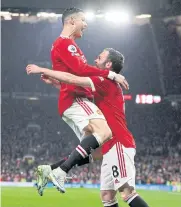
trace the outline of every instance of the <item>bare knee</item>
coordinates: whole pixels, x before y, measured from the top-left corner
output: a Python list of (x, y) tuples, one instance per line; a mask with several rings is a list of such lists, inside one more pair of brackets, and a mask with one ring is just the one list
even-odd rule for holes
[(112, 137), (112, 132), (108, 125), (106, 121), (102, 119), (93, 119), (89, 121), (89, 125), (84, 128), (84, 130), (87, 134), (88, 132), (94, 134), (99, 140), (100, 144), (102, 144), (107, 141)]
[(116, 195), (116, 191), (112, 190), (104, 190), (106, 191), (101, 191), (101, 199), (104, 206), (111, 206), (117, 203)]

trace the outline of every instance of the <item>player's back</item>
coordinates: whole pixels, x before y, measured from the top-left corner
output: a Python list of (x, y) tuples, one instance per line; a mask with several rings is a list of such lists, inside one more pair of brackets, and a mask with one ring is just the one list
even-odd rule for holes
[(135, 148), (135, 142), (133, 137), (129, 130), (128, 131), (127, 124), (125, 114), (125, 103), (122, 90), (120, 86), (115, 82), (101, 77), (91, 77), (91, 79), (94, 84), (95, 89), (94, 96), (96, 104), (102, 112), (104, 115), (112, 131), (113, 135), (113, 139), (107, 142), (107, 148), (109, 146), (108, 145), (113, 146), (115, 142), (120, 141), (125, 147), (134, 148)]

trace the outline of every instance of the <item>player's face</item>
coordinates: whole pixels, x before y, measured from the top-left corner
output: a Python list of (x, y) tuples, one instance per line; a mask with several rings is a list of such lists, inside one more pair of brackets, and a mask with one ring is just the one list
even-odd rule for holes
[(79, 12), (81, 13), (76, 14), (74, 18), (75, 33), (75, 37), (77, 38), (81, 38), (83, 34), (83, 32), (87, 27), (86, 19), (85, 18), (85, 14), (83, 12)]
[(107, 63), (108, 63), (108, 60), (109, 52), (105, 50), (106, 51), (104, 51), (99, 55), (95, 61), (97, 67), (103, 69), (109, 69), (109, 67)]

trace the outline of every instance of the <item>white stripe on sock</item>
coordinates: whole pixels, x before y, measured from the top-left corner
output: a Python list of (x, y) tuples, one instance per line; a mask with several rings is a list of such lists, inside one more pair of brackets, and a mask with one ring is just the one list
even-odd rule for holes
[(80, 155), (84, 158), (85, 158), (84, 154), (77, 148), (76, 149)]
[(129, 204), (139, 195), (137, 194), (135, 195), (128, 200), (127, 201), (128, 205)]

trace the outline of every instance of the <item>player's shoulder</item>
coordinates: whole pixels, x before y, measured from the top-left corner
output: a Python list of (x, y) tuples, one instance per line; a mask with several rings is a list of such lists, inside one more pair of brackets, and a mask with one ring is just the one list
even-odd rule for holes
[(74, 40), (73, 40), (69, 38), (64, 38), (60, 36), (61, 37), (59, 37), (54, 41), (53, 46), (55, 48), (64, 48), (66, 49), (70, 52), (76, 52), (77, 48), (77, 45)]
[(114, 81), (110, 80), (110, 79), (99, 76), (93, 76), (91, 77), (90, 77), (94, 83), (96, 83), (100, 85), (105, 86), (108, 88), (115, 88), (116, 90), (117, 86), (117, 83)]
[(102, 82), (103, 82), (108, 85), (116, 86), (117, 85), (115, 81), (108, 79), (110, 78), (106, 78), (100, 77), (98, 75), (99, 80)]
[(122, 89), (120, 85), (115, 81), (111, 80), (107, 78), (104, 78), (104, 83), (107, 87), (107, 88), (113, 92), (114, 91), (116, 93), (120, 93), (121, 92), (122, 94)]
[(105, 82), (109, 83), (114, 82), (110, 80), (110, 79), (99, 76), (91, 76), (90, 78), (95, 81), (100, 81), (98, 82), (107, 83)]
[(90, 76), (89, 78), (95, 83), (100, 83), (98, 84), (105, 83), (106, 80), (107, 79), (100, 76)]

